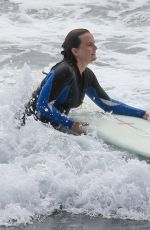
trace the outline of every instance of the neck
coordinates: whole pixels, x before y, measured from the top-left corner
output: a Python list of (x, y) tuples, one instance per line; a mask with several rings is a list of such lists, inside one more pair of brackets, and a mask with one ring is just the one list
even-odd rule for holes
[(79, 62), (81, 63), (77, 62), (77, 65), (81, 75), (82, 75), (82, 74), (87, 66), (87, 64), (83, 63)]

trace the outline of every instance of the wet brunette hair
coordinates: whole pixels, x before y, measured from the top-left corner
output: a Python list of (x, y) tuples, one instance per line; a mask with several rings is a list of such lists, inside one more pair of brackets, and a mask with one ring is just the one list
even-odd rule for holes
[(75, 29), (69, 32), (64, 41), (62, 45), (63, 51), (61, 51), (61, 53), (64, 57), (63, 60), (66, 60), (72, 63), (73, 64), (77, 62), (76, 59), (73, 54), (71, 50), (73, 48), (78, 48), (80, 45), (81, 41), (79, 37), (81, 35), (85, 33), (91, 33), (86, 29), (82, 29), (82, 28), (80, 29)]

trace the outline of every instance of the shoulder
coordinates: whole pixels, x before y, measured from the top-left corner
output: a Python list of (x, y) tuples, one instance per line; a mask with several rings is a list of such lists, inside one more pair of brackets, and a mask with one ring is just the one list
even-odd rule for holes
[(95, 76), (94, 72), (90, 69), (91, 68), (86, 67), (85, 72), (85, 74), (92, 76)]
[(84, 75), (90, 80), (92, 80), (96, 78), (96, 77), (94, 73), (91, 69), (87, 67), (84, 72)]
[(72, 67), (69, 63), (65, 62), (61, 62), (57, 64), (52, 68), (52, 71), (54, 71), (55, 75), (59, 77), (59, 76), (62, 77), (66, 77), (64, 78), (70, 77), (72, 76), (74, 71)]
[(61, 63), (57, 63), (53, 68), (52, 66), (51, 72), (52, 70), (54, 74), (54, 78), (53, 83), (55, 85), (60, 85), (62, 86), (67, 84), (71, 84), (73, 80), (74, 71), (71, 65), (70, 65), (66, 62), (59, 62)]

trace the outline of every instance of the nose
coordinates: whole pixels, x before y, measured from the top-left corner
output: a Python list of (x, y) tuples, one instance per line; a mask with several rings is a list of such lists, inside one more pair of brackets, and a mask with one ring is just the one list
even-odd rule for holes
[(94, 43), (94, 49), (97, 50), (97, 47)]

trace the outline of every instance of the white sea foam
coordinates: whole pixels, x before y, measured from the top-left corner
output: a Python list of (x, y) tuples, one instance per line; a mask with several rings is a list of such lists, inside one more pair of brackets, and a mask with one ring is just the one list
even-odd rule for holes
[[(138, 107), (149, 109), (150, 88), (149, 83), (150, 78), (149, 55), (150, 47), (149, 42), (150, 38), (149, 27), (149, 1), (145, 0), (123, 1), (104, 1), (95, 0), (91, 2), (86, 0), (75, 1), (59, 0), (51, 2), (47, 0), (25, 0), (12, 0), (10, 1), (2, 1), (2, 10), (0, 10), (0, 28), (1, 32), (0, 41), (0, 140), (0, 225), (10, 225), (30, 222), (33, 218), (37, 218), (41, 215), (47, 215), (61, 207), (68, 212), (81, 213), (86, 213), (90, 215), (96, 215), (101, 214), (106, 217), (150, 220), (150, 181), (149, 177), (150, 167), (146, 161), (142, 161), (132, 154), (107, 145), (102, 141), (97, 139), (94, 132), (87, 136), (78, 137), (57, 132), (51, 127), (45, 126), (29, 117), (25, 126), (19, 129), (19, 122), (15, 117), (17, 112), (23, 109), (23, 104), (29, 99), (32, 92), (38, 85), (43, 78), (41, 70), (48, 71), (53, 64), (61, 59), (59, 54), (63, 40), (69, 30), (79, 27), (88, 28), (94, 34), (98, 48), (96, 63), (90, 66), (97, 76), (99, 81), (111, 97)], [(87, 97), (83, 106), (78, 110), (93, 111), (99, 110)]]

